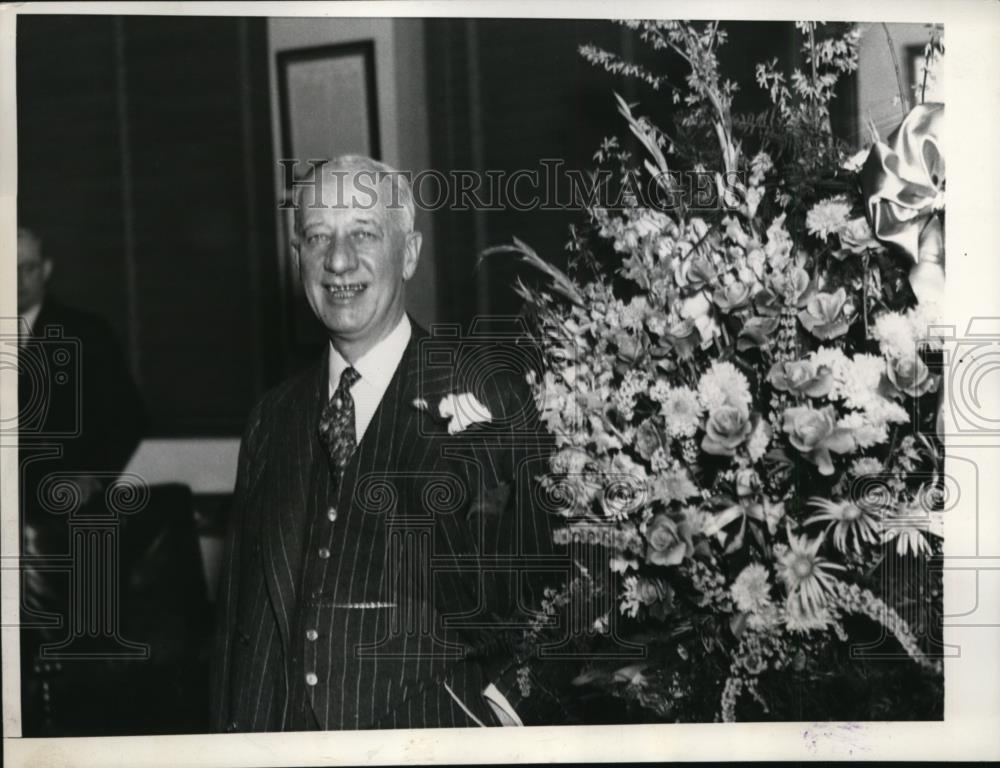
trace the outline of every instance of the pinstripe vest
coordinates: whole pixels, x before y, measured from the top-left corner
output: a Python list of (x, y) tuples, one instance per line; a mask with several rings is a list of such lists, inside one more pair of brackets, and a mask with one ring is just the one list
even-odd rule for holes
[[(308, 372), (271, 392), (253, 412), (244, 442), (232, 526), (221, 586), (221, 616), (211, 684), (218, 729), (252, 730), (459, 726), (492, 721), (481, 693), (498, 663), (486, 651), (518, 608), (518, 577), (508, 570), (483, 566), (488, 557), (545, 551), (552, 545), (548, 517), (510, 494), (546, 469), (547, 442), (523, 437), (513, 441), (473, 429), (451, 436), (444, 425), (413, 404), (420, 397), (435, 406), (446, 393), (466, 390), (449, 369), (439, 373), (421, 363), (421, 344), (428, 335), (414, 324), (413, 337), (337, 489), (315, 430), (328, 385), (326, 356)], [(493, 377), (477, 395), (498, 417), (511, 407), (513, 394), (527, 391), (524, 382)], [(522, 603), (538, 605), (538, 595), (521, 597)]]

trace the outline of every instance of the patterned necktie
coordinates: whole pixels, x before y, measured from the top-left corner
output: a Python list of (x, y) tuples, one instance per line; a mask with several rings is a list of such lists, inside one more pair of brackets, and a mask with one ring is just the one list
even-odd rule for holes
[(342, 371), (338, 387), (324, 407), (319, 421), (319, 437), (329, 456), (331, 466), (338, 483), (356, 447), (355, 407), (350, 389), (362, 376), (351, 366)]

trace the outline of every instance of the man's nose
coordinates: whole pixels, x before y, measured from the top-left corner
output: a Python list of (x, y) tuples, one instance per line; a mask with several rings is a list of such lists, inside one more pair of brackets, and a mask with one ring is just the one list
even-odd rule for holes
[(324, 268), (328, 271), (336, 273), (346, 273), (352, 271), (357, 265), (357, 261), (353, 249), (348, 241), (346, 237), (336, 237), (332, 239), (324, 258)]

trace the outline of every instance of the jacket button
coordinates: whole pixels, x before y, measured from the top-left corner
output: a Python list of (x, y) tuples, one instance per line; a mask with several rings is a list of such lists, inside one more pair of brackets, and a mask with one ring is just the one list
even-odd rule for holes
[(305, 679), (306, 684), (311, 687), (316, 686), (318, 682), (318, 676), (314, 673), (311, 672), (306, 674)]
[(321, 559), (325, 560), (329, 558), (331, 553), (329, 549), (324, 547), (319, 549), (318, 554)]
[(337, 516), (337, 508), (332, 506), (328, 508), (327, 513), (328, 520), (332, 522), (336, 520)]
[(310, 628), (305, 633), (307, 641), (312, 642), (318, 640), (318, 633), (316, 629)]

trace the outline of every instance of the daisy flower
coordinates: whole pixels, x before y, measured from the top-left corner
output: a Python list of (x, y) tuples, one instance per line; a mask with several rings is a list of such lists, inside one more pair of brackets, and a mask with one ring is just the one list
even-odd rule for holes
[(804, 610), (798, 601), (790, 599), (786, 601), (783, 613), (785, 628), (789, 631), (802, 633), (827, 629), (833, 620), (827, 608), (823, 606), (811, 611)]
[(886, 517), (883, 525), (882, 534), (883, 542), (896, 541), (896, 552), (902, 556), (909, 554), (916, 556), (930, 553), (930, 546), (926, 534), (930, 532), (932, 525), (931, 512), (918, 502), (907, 507)]
[(806, 526), (818, 523), (828, 522), (826, 533), (832, 529), (834, 546), (841, 552), (846, 552), (849, 538), (852, 540), (854, 552), (861, 554), (861, 543), (874, 544), (879, 542), (880, 520), (871, 506), (860, 507), (849, 501), (836, 502), (820, 497), (812, 497), (809, 501), (810, 505), (821, 510), (804, 521)]
[(795, 536), (789, 530), (788, 534), (789, 546), (779, 557), (776, 567), (777, 574), (784, 582), (790, 603), (795, 603), (804, 617), (815, 617), (826, 604), (826, 596), (832, 590), (835, 579), (832, 570), (844, 570), (843, 566), (830, 562), (817, 554), (824, 539), (823, 535), (809, 541), (806, 536)]
[(758, 563), (752, 563), (744, 568), (737, 577), (731, 587), (730, 593), (738, 609), (745, 612), (757, 612), (770, 603), (769, 591), (770, 587), (768, 568)]

